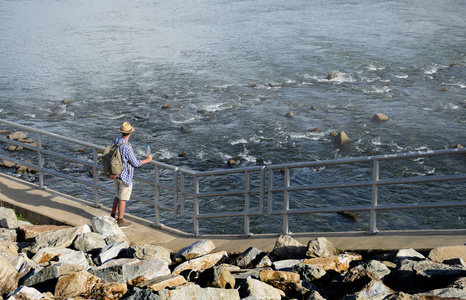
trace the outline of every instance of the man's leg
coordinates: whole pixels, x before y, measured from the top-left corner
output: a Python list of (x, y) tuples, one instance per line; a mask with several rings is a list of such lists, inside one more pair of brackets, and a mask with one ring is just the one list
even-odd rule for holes
[(118, 206), (118, 219), (123, 219), (126, 206), (126, 200), (120, 200)]
[(117, 211), (117, 210), (119, 206), (120, 199), (117, 197), (115, 197), (114, 200), (111, 213), (111, 216), (115, 218)]

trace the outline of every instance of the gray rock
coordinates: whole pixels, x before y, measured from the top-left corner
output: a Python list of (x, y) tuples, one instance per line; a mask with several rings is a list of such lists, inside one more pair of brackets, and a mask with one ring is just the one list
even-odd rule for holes
[(160, 259), (152, 259), (148, 260), (141, 260), (132, 264), (141, 268), (144, 274), (136, 278), (139, 281), (146, 281), (171, 274), (171, 272), (169, 268), (169, 264), (164, 260)]
[(54, 264), (37, 270), (32, 275), (25, 279), (23, 285), (28, 286), (35, 286), (40, 284), (44, 284), (48, 282), (53, 280), (57, 280), (60, 276), (75, 273), (83, 270), (82, 266), (67, 264)]
[(171, 256), (172, 258), (172, 251), (164, 247), (157, 245), (151, 245), (143, 244), (141, 245), (136, 245), (129, 247), (126, 251), (126, 256), (132, 258), (136, 258), (142, 260), (159, 259), (164, 259), (167, 263), (172, 264)]
[(285, 260), (274, 261), (273, 264), (273, 268), (276, 270), (288, 270), (299, 264), (302, 260), (298, 259), (287, 259)]
[(371, 260), (368, 262), (357, 265), (357, 266), (353, 268), (360, 271), (365, 270), (366, 270), (372, 273), (376, 278), (381, 279), (383, 280), (385, 276), (389, 275), (391, 271), (390, 270), (386, 265), (376, 260)]
[(30, 253), (37, 253), (40, 249), (45, 248), (51, 248), (55, 247), (66, 248), (72, 245), (75, 239), (78, 235), (86, 232), (90, 232), (90, 227), (87, 225), (82, 225), (80, 226), (74, 227), (48, 232), (42, 233), (35, 237), (35, 243), (30, 249)]
[(124, 232), (122, 230), (117, 224), (115, 220), (115, 219), (110, 216), (99, 216), (91, 218), (91, 225), (93, 229), (93, 231), (98, 233), (102, 235), (106, 238), (113, 236), (120, 235), (125, 236)]
[(101, 265), (112, 259), (116, 258), (120, 253), (120, 252), (124, 251), (127, 246), (128, 248), (128, 243), (124, 241), (120, 242), (118, 242), (107, 245), (106, 247), (101, 250), (97, 258), (98, 263)]
[(9, 263), (17, 270), (20, 275), (21, 278), (27, 275), (32, 269), (39, 268), (39, 266), (30, 259), (28, 258), (26, 254), (22, 253), (20, 253), (20, 254), (14, 257), (10, 257), (6, 258)]
[(0, 295), (6, 294), (17, 289), (20, 276), (18, 272), (4, 257), (0, 255)]
[(195, 285), (185, 285), (183, 286), (179, 286), (172, 290), (168, 289), (159, 290), (158, 293), (161, 299), (166, 300), (177, 299), (181, 300), (186, 299), (186, 300), (193, 299), (229, 299), (233, 300), (240, 299), (238, 292), (238, 290), (234, 289), (205, 288), (199, 287), (201, 286)]
[(181, 259), (188, 260), (210, 253), (215, 247), (213, 241), (209, 240), (200, 240), (186, 247), (181, 249), (180, 249), (177, 254), (176, 252), (175, 259)]
[(390, 120), (388, 119), (390, 118), (386, 115), (382, 113), (377, 113), (372, 117), (371, 121), (374, 122), (382, 122)]
[(162, 299), (158, 296), (158, 294), (154, 292), (150, 289), (143, 289), (136, 287), (135, 286), (132, 290), (127, 293), (121, 298), (119, 299), (124, 300), (158, 300)]
[(78, 265), (82, 266), (85, 270), (89, 269), (89, 264), (85, 255), (83, 251), (78, 251), (66, 248), (41, 248), (31, 259), (34, 263), (39, 264), (47, 263), (53, 260), (63, 264), (69, 264)]
[(280, 235), (278, 238), (270, 255), (272, 255), (282, 259), (297, 259), (305, 257), (307, 251), (307, 247), (303, 245), (288, 235)]
[(122, 264), (120, 265), (115, 265), (107, 267), (102, 268), (102, 267), (90, 269), (89, 272), (95, 276), (99, 277), (102, 281), (106, 282), (110, 282), (125, 283), (143, 275), (146, 270), (138, 266), (130, 264)]
[(18, 227), (18, 223), (16, 215), (13, 209), (6, 208), (4, 207), (0, 207), (0, 227), (3, 228), (11, 229), (15, 229)]
[(253, 278), (254, 279), (259, 279), (260, 277), (260, 273), (261, 271), (266, 269), (271, 270), (271, 268), (254, 268), (252, 269), (241, 269), (238, 271), (230, 271), (230, 272), (233, 276), (235, 278), (236, 282), (241, 282), (249, 277)]
[(231, 289), (235, 287), (235, 279), (231, 273), (223, 267), (219, 266), (214, 266), (205, 270), (201, 273), (196, 281), (196, 283), (202, 287), (212, 287), (226, 289)]
[(0, 241), (0, 256), (7, 257), (14, 257), (18, 255), (18, 249), (19, 249), (16, 243), (10, 242), (5, 242), (1, 240)]
[(352, 143), (351, 139), (350, 139), (344, 131), (338, 132), (334, 139), (335, 144), (337, 144), (339, 146), (343, 146), (347, 144)]
[(281, 300), (286, 294), (282, 291), (258, 280), (248, 277), (241, 283), (238, 289), (241, 299), (248, 297), (254, 297), (257, 299)]
[(102, 250), (102, 248), (106, 247), (107, 245), (104, 238), (101, 234), (94, 232), (87, 232), (89, 233), (85, 233), (78, 235), (73, 243), (73, 247), (78, 250), (87, 253), (96, 252)]
[(407, 259), (411, 260), (415, 259), (418, 260), (423, 260), (426, 258), (422, 254), (413, 249), (402, 249), (397, 252), (396, 257), (397, 260), (403, 260)]
[(250, 247), (237, 257), (236, 261), (236, 265), (242, 268), (252, 268), (257, 266), (262, 260), (266, 255), (266, 253), (262, 251), (255, 247)]
[(448, 288), (440, 289), (436, 289), (428, 292), (415, 294), (417, 295), (416, 296), (427, 298), (426, 296), (431, 297), (435, 299), (466, 299), (466, 291), (465, 289), (461, 289), (449, 287)]
[(319, 267), (313, 265), (303, 264), (298, 264), (290, 268), (290, 272), (294, 272), (299, 274), (302, 280), (304, 280), (310, 282), (321, 278), (326, 275), (326, 271), (323, 269)]
[(179, 265), (174, 269), (172, 273), (176, 275), (180, 274), (182, 272), (187, 270), (202, 271), (211, 267), (215, 265), (223, 259), (228, 257), (227, 251), (221, 251), (219, 252), (205, 255), (185, 262)]
[(9, 294), (7, 300), (17, 300), (15, 299), (36, 300), (42, 299), (44, 298), (43, 294), (36, 289), (31, 287), (22, 286), (17, 289)]
[(306, 257), (314, 258), (315, 257), (325, 257), (330, 256), (337, 255), (339, 252), (328, 239), (322, 237), (314, 239), (308, 242), (307, 248)]

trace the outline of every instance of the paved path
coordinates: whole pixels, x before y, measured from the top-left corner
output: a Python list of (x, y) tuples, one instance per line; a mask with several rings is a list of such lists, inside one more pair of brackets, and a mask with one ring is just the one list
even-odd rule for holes
[[(89, 224), (92, 217), (102, 215), (110, 215), (110, 209), (105, 207), (97, 208), (92, 207), (91, 203), (49, 189), (40, 190), (36, 184), (30, 183), (17, 178), (0, 173), (0, 203), (4, 202), (5, 206), (15, 207), (26, 219), (44, 224), (54, 222), (63, 223), (75, 226), (83, 224)], [(454, 245), (462, 245), (466, 243), (466, 229), (460, 230), (436, 231), (386, 231), (371, 235), (359, 232), (296, 234), (291, 235), (306, 246), (309, 240), (318, 237), (326, 237), (338, 248), (355, 251), (362, 250), (392, 250), (410, 248), (421, 250), (428, 250), (436, 247)], [(261, 235), (255, 235), (250, 237), (230, 236), (211, 236), (193, 237), (185, 234), (164, 229), (158, 229), (151, 227), (151, 222), (131, 215), (125, 215), (125, 219), (134, 222), (132, 226), (123, 230), (133, 244), (158, 244), (168, 248), (175, 252), (182, 248), (187, 246), (200, 239), (212, 239), (217, 247), (216, 251), (223, 250), (230, 252), (242, 252), (250, 246), (254, 246), (264, 251), (271, 251), (279, 234)]]

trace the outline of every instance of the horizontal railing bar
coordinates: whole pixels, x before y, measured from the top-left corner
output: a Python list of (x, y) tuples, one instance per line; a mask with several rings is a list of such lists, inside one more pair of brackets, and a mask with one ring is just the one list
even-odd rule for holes
[(453, 201), (451, 202), (432, 202), (420, 204), (412, 204), (402, 205), (398, 204), (388, 205), (379, 205), (374, 208), (376, 210), (391, 210), (412, 209), (418, 209), (433, 208), (460, 207), (466, 207), (466, 201)]
[(131, 199), (133, 199), (137, 201), (142, 202), (149, 205), (154, 206), (154, 203), (151, 201), (149, 201), (143, 198), (136, 196), (131, 196)]
[(218, 213), (202, 214), (198, 214), (197, 213), (196, 218), (201, 219), (218, 218), (221, 217), (239, 217), (250, 216), (254, 216), (263, 215), (259, 212), (250, 212), (246, 213), (242, 212), (233, 213)]
[[(318, 213), (330, 213), (339, 212), (360, 211), (368, 211), (372, 208), (369, 206), (349, 206), (347, 207), (328, 207), (322, 208), (300, 209), (289, 209), (286, 211), (287, 214), (297, 214)], [(280, 215), (285, 213), (285, 212), (284, 210), (273, 210), (268, 214), (271, 215)]]
[(360, 182), (345, 183), (327, 184), (303, 185), (301, 186), (291, 186), (286, 188), (283, 188), (283, 186), (274, 187), (269, 191), (276, 192), (281, 192), (286, 190), (289, 191), (311, 190), (326, 189), (339, 188), (368, 186), (372, 185), (372, 181), (362, 181)]
[(255, 167), (249, 167), (234, 169), (222, 169), (211, 171), (194, 171), (180, 168), (180, 172), (184, 174), (199, 177), (230, 174), (239, 173), (252, 172), (256, 171), (260, 171), (266, 166), (259, 166)]
[(434, 182), (446, 181), (457, 180), (465, 180), (466, 178), (466, 174), (454, 174), (452, 175), (442, 175), (434, 176), (414, 177), (410, 178), (394, 179), (386, 179), (380, 180), (375, 183), (378, 185), (387, 185), (398, 184), (413, 183)]
[(199, 193), (196, 195), (198, 198), (202, 198), (220, 196), (225, 196), (238, 195), (251, 194), (260, 193), (260, 190), (258, 189), (242, 190), (237, 189), (237, 190), (222, 191), (216, 192), (203, 193)]

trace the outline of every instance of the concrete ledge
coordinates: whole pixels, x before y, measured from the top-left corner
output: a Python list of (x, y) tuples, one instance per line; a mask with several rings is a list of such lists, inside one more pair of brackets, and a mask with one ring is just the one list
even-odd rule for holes
[[(37, 185), (5, 174), (0, 173), (0, 202), (5, 206), (13, 207), (27, 219), (42, 224), (70, 225), (75, 226), (90, 223), (90, 219), (95, 216), (110, 214), (110, 209), (105, 207), (96, 208), (91, 206), (92, 203), (51, 190), (40, 190)], [(308, 241), (317, 237), (326, 237), (337, 247), (347, 251), (380, 250), (384, 251), (411, 248), (419, 250), (428, 250), (443, 246), (463, 245), (466, 241), (466, 228), (457, 230), (413, 231), (384, 231), (373, 235), (362, 232), (335, 232), (331, 233), (323, 232), (300, 234), (292, 234), (294, 238), (306, 246)], [(217, 247), (214, 251), (225, 250), (229, 252), (242, 252), (248, 248), (254, 246), (264, 251), (271, 251), (279, 234), (263, 234), (246, 237), (234, 235), (206, 235), (199, 237), (195, 237), (172, 230), (153, 228), (151, 222), (133, 215), (125, 215), (125, 218), (133, 222), (132, 226), (123, 230), (133, 244), (159, 244), (176, 252), (200, 239), (211, 239)]]

